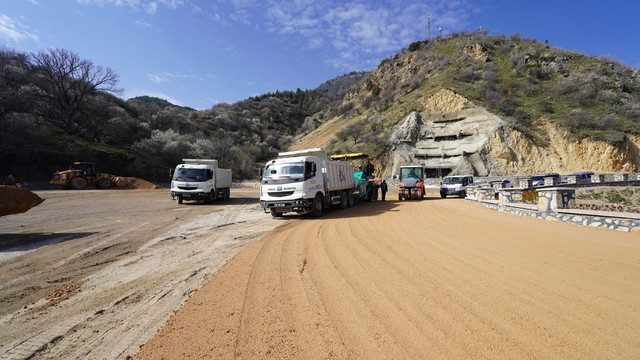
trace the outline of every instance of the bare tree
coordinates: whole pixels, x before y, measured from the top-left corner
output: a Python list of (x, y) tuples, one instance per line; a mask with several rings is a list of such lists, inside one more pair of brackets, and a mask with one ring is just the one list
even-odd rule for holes
[(64, 49), (57, 48), (39, 52), (33, 56), (35, 69), (38, 76), (36, 83), (40, 95), (45, 99), (47, 103), (67, 129), (73, 129), (75, 121), (79, 121), (78, 116), (88, 96), (99, 91), (116, 94), (122, 91), (116, 87), (118, 80), (118, 76), (112, 69), (94, 65), (91, 61), (82, 59), (76, 54)]

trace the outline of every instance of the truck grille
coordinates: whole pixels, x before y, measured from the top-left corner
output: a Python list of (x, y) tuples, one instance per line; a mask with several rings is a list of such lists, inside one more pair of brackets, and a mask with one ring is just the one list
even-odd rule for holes
[(289, 196), (293, 194), (293, 191), (289, 191), (285, 192), (268, 192), (268, 195), (272, 197), (284, 197)]
[(192, 187), (182, 186), (177, 187), (181, 190), (185, 190), (189, 191), (196, 190), (199, 188), (197, 187)]

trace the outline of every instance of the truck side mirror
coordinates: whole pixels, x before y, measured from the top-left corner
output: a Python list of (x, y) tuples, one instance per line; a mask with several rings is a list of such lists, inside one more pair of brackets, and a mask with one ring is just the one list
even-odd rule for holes
[(170, 168), (169, 171), (170, 177), (172, 178), (174, 174), (174, 168)]
[(316, 163), (312, 163), (311, 166), (311, 175), (314, 176), (315, 176), (317, 170), (316, 165)]

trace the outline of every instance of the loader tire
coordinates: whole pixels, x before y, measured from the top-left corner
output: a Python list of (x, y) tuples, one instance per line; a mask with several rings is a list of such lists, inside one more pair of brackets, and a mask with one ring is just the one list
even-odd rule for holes
[(74, 177), (70, 182), (71, 188), (78, 190), (80, 190), (85, 189), (87, 185), (87, 181), (85, 178), (81, 177)]
[(113, 183), (110, 179), (106, 178), (101, 178), (97, 183), (97, 187), (101, 189), (108, 189), (112, 187), (113, 185)]

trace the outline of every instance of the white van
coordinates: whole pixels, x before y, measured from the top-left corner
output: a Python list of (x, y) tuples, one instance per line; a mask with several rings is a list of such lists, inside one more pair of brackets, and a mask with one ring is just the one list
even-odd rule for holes
[(472, 175), (457, 175), (455, 176), (448, 176), (443, 179), (443, 182), (440, 188), (440, 192), (441, 198), (445, 198), (449, 195), (457, 195), (461, 197), (466, 197), (466, 189), (468, 185), (473, 185), (474, 179)]

